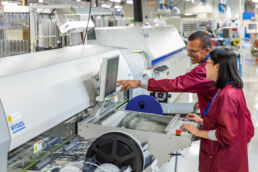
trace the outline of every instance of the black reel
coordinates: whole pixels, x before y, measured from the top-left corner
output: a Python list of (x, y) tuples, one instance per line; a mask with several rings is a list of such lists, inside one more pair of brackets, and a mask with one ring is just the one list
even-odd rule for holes
[(139, 172), (143, 171), (144, 165), (144, 159), (142, 150), (140, 146), (135, 139), (134, 139), (129, 135), (125, 133), (119, 132), (110, 132), (99, 137), (92, 143), (87, 152), (86, 156), (86, 160), (90, 158), (94, 158), (101, 164), (106, 163), (110, 163), (115, 165), (119, 168), (121, 169), (122, 167), (129, 166), (131, 167), (133, 172)]

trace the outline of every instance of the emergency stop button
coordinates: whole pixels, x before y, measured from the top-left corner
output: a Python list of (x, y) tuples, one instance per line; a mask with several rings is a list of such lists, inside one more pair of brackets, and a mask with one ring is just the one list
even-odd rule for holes
[(181, 136), (181, 131), (182, 130), (178, 129), (176, 131), (176, 136)]

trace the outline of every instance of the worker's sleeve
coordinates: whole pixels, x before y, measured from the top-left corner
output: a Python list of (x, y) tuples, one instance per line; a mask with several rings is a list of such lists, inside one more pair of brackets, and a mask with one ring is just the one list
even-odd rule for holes
[[(241, 108), (245, 108), (243, 110), (245, 113), (244, 112), (245, 116), (245, 125), (247, 134), (246, 135), (246, 141), (248, 144), (251, 140), (251, 139), (254, 135), (254, 128), (250, 113), (247, 107), (245, 106), (241, 106)], [(243, 98), (242, 101), (244, 101), (240, 104), (244, 104), (246, 105), (245, 97), (244, 96), (243, 92), (241, 92)]]
[(238, 102), (235, 102), (230, 95), (222, 95), (218, 101), (219, 101), (217, 105), (215, 110), (217, 115), (216, 120), (216, 126), (217, 126), (215, 134), (219, 144), (222, 146), (233, 145), (231, 144), (235, 141), (234, 140), (238, 134), (238, 121), (239, 117), (238, 108)]
[(185, 74), (174, 79), (165, 79), (161, 80), (149, 79), (148, 84), (148, 91), (161, 92), (184, 92), (201, 93), (206, 91), (211, 88), (212, 88), (213, 84), (213, 81), (206, 79), (206, 75), (205, 70), (199, 70), (201, 71), (196, 70), (192, 70), (192, 71)]
[(247, 134), (246, 137), (246, 141), (248, 144), (251, 140), (251, 139), (254, 135), (254, 128), (250, 114), (251, 113), (247, 110), (245, 114), (245, 120), (246, 124), (245, 122)]
[(213, 141), (217, 141), (216, 134), (215, 135), (216, 131), (217, 130), (210, 130), (209, 132), (208, 130), (208, 135), (209, 139)]
[(251, 140), (251, 139), (254, 135), (254, 128), (251, 118), (250, 113), (246, 113), (246, 119), (245, 117), (246, 121), (246, 125), (247, 131), (246, 129), (247, 132), (246, 141), (248, 144)]

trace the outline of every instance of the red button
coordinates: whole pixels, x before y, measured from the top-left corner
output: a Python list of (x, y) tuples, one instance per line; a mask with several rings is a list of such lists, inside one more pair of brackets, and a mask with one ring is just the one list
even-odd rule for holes
[(179, 129), (176, 130), (176, 135), (179, 136), (181, 135), (181, 130)]

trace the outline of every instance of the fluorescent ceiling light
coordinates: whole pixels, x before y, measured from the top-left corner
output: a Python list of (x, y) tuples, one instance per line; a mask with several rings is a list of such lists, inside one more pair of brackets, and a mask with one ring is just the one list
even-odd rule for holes
[(133, 4), (133, 0), (127, 0), (127, 2), (126, 0), (127, 4)]
[(116, 2), (121, 3), (121, 0), (109, 0), (112, 2)]
[(185, 16), (192, 16), (194, 14), (192, 13), (184, 13)]
[(18, 4), (18, 2), (14, 2), (4, 1), (3, 0), (2, 5), (10, 5), (17, 6)]
[(121, 9), (123, 7), (119, 5), (115, 5), (114, 8), (119, 9)]
[(111, 5), (106, 4), (102, 4), (101, 7), (106, 8), (111, 8)]

